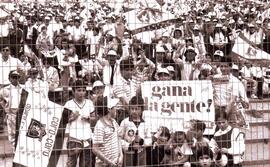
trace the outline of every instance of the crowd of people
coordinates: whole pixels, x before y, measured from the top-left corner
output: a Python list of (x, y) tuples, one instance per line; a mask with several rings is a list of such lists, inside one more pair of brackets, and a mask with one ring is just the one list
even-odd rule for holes
[[(67, 166), (76, 166), (78, 157), (80, 157), (80, 166), (123, 166), (136, 166), (140, 165), (165, 166), (169, 164), (176, 166), (242, 166), (243, 156), (245, 149), (244, 134), (240, 128), (246, 122), (238, 111), (249, 106), (249, 98), (261, 99), (269, 88), (270, 69), (267, 62), (252, 62), (235, 55), (232, 50), (236, 40), (241, 33), (251, 43), (265, 52), (270, 53), (270, 48), (267, 44), (270, 40), (270, 18), (268, 12), (269, 4), (265, 2), (257, 2), (245, 0), (239, 1), (186, 1), (184, 6), (182, 1), (170, 1), (154, 0), (150, 1), (136, 0), (119, 3), (94, 1), (59, 3), (53, 1), (45, 3), (30, 2), (14, 4), (14, 11), (4, 6), (0, 7), (1, 11), (8, 14), (4, 17), (0, 17), (0, 40), (1, 44), (0, 65), (0, 131), (4, 132), (4, 125), (7, 124), (10, 142), (15, 146), (15, 130), (16, 118), (23, 89), (37, 92), (53, 101), (60, 103), (74, 112), (69, 116), (69, 139), (66, 147), (71, 150), (68, 155)], [(198, 120), (194, 120), (189, 130), (172, 132), (167, 127), (160, 127), (155, 133), (148, 132), (143, 119), (144, 101), (141, 96), (141, 83), (148, 81), (172, 81), (192, 80), (212, 80), (214, 92), (216, 131), (214, 135), (208, 138), (203, 135), (206, 124)], [(166, 11), (174, 15), (176, 19), (161, 22), (153, 23), (140, 33), (128, 28), (132, 21), (127, 19), (124, 13), (134, 10), (142, 10), (140, 18), (145, 21)], [(258, 113), (254, 110), (253, 115), (259, 117)], [(221, 88), (221, 83), (225, 85), (225, 89)]]

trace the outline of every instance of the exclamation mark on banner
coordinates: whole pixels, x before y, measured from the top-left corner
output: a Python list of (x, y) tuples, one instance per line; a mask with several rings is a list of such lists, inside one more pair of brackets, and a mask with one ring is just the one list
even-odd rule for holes
[(207, 112), (210, 112), (210, 107), (212, 103), (212, 99), (209, 99), (207, 100), (208, 106)]

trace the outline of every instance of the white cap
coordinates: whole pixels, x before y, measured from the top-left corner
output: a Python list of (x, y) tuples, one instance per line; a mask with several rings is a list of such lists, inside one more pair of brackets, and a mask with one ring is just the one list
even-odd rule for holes
[(239, 70), (239, 67), (235, 64), (233, 64), (232, 67), (232, 69), (237, 70)]
[(156, 45), (156, 52), (163, 53), (165, 53), (165, 49), (161, 46), (160, 45)]
[(220, 57), (224, 57), (224, 55), (223, 51), (219, 50), (216, 50), (214, 54), (215, 55), (219, 55)]
[(164, 73), (169, 75), (170, 74), (167, 68), (158, 68), (157, 73), (157, 74)]
[(243, 20), (240, 18), (238, 20), (239, 25), (240, 24), (244, 24)]
[(175, 72), (174, 67), (172, 66), (167, 66), (167, 70), (170, 72)]
[(270, 23), (267, 24), (267, 28), (269, 31), (270, 27)]
[(109, 98), (108, 99), (107, 107), (110, 109), (116, 106), (117, 106), (117, 104), (121, 101), (117, 98), (111, 98), (113, 99)]
[(229, 22), (229, 24), (231, 24), (235, 23), (235, 20), (234, 19), (230, 19)]
[(218, 23), (216, 24), (216, 28), (221, 28), (222, 26), (222, 24)]
[(196, 24), (193, 29), (195, 30), (199, 30), (199, 26)]
[(50, 20), (50, 18), (51, 17), (47, 16), (46, 15), (45, 20)]
[(163, 33), (162, 36), (163, 37), (170, 37), (169, 31), (168, 33), (167, 31)]
[(248, 24), (248, 27), (254, 27), (256, 26), (252, 23)]
[(108, 50), (110, 51), (106, 54), (109, 55), (113, 55), (117, 56), (117, 52), (114, 50)]
[(93, 89), (96, 87), (104, 86), (104, 84), (100, 81), (98, 80), (94, 82), (93, 85)]
[(186, 50), (194, 50), (195, 52), (195, 48), (191, 46), (188, 46)]

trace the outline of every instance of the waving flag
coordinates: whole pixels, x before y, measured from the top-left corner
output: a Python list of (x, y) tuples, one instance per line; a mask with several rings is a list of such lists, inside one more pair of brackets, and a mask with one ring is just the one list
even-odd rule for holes
[(241, 58), (248, 60), (265, 61), (269, 61), (270, 59), (270, 55), (264, 51), (259, 48), (245, 37), (243, 34), (240, 34), (236, 40), (234, 45), (232, 49), (233, 53), (234, 53)]
[(157, 1), (153, 0), (150, 1), (142, 0), (137, 4), (139, 5), (137, 9), (127, 12), (124, 15), (127, 21), (127, 23), (129, 30), (133, 31), (137, 31), (138, 32), (138, 29), (140, 32), (147, 30), (140, 30), (139, 29), (145, 28), (145, 27), (169, 20), (175, 19), (175, 16), (168, 11), (163, 9), (163, 8)]

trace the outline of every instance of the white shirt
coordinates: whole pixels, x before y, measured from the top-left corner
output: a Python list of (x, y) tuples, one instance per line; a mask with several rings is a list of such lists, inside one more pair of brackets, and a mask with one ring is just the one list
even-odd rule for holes
[[(6, 100), (8, 104), (8, 108), (14, 109), (18, 109), (19, 107), (19, 105), (21, 97), (21, 93), (24, 86), (19, 84), (20, 85), (15, 86), (11, 84), (3, 88), (4, 90), (0, 92), (4, 92), (9, 96), (4, 99)], [(7, 110), (6, 112), (8, 112)]]
[(7, 37), (9, 33), (9, 29), (10, 27), (8, 23), (4, 23), (6, 24), (1, 24), (0, 27), (0, 37)]
[(79, 104), (73, 99), (71, 100), (69, 100), (65, 105), (66, 108), (72, 110), (72, 112), (79, 112), (80, 116), (75, 120), (69, 123), (69, 136), (80, 140), (86, 140), (91, 139), (93, 138), (93, 134), (92, 132), (90, 123), (84, 120), (82, 120), (82, 116), (85, 117), (89, 117), (90, 115), (94, 110), (94, 106), (92, 101), (88, 99), (85, 99), (83, 103), (84, 104)]
[[(245, 144), (244, 133), (239, 130), (241, 129), (235, 128), (232, 130), (231, 139), (231, 146), (232, 147), (228, 148), (228, 153), (232, 155), (234, 155), (234, 163), (237, 164), (241, 162), (243, 162), (242, 156), (241, 156), (245, 151)], [(232, 128), (233, 127), (229, 126), (223, 131), (219, 129), (214, 135), (215, 136), (220, 136), (225, 134), (229, 132)], [(216, 147), (217, 149), (218, 147), (218, 145), (214, 139), (213, 137), (210, 141), (209, 146), (214, 153), (217, 153), (214, 151)], [(219, 149), (221, 149), (220, 147)]]
[(143, 139), (144, 141), (144, 145), (146, 146), (150, 146), (152, 143), (152, 137), (150, 128), (143, 122), (142, 121), (138, 127), (133, 123), (135, 122), (130, 121), (130, 118), (128, 117), (123, 120), (120, 125), (120, 135), (122, 139), (122, 146), (125, 151), (127, 151), (130, 143), (131, 144), (135, 139), (136, 134), (137, 130), (138, 132), (139, 137)]
[(0, 72), (0, 84), (9, 84), (10, 82), (8, 78), (9, 76), (10, 71), (17, 70), (18, 68), (22, 70), (23, 70), (23, 65), (19, 59), (9, 56), (8, 60), (7, 61), (3, 61), (1, 52), (0, 54), (0, 67), (1, 65)]

